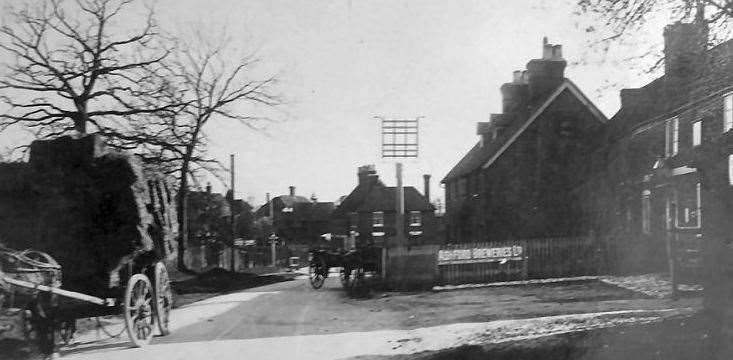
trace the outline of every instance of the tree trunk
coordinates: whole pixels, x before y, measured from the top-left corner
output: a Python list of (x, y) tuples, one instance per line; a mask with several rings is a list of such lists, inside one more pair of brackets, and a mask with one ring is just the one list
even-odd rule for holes
[(81, 134), (84, 135), (86, 134), (87, 112), (87, 108), (85, 103), (77, 101), (75, 101), (75, 105), (77, 110), (75, 117), (73, 118), (74, 122), (74, 129)]
[(178, 268), (183, 271), (187, 271), (188, 269), (185, 263), (185, 253), (188, 242), (188, 197), (188, 183), (187, 179), (189, 167), (189, 162), (190, 156), (188, 156), (183, 161), (180, 177), (178, 203), (179, 226), (178, 247), (178, 253), (177, 257), (178, 261)]

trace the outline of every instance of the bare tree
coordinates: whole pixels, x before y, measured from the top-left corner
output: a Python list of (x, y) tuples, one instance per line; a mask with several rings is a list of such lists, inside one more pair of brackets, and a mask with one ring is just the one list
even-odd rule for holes
[[(586, 21), (585, 30), (591, 35), (586, 58), (591, 58), (593, 54), (600, 54), (601, 61), (606, 60), (610, 49), (622, 47), (624, 55), (622, 59), (626, 65), (630, 62), (639, 72), (654, 72), (663, 64), (663, 55), (659, 46), (650, 45), (644, 37), (648, 24), (657, 20), (659, 16), (665, 16), (667, 22), (680, 20), (691, 21), (696, 18), (705, 22), (709, 29), (711, 47), (730, 38), (733, 24), (733, 0), (577, 0), (576, 12)], [(659, 34), (652, 34), (655, 38)]]
[[(234, 121), (251, 130), (260, 131), (274, 118), (267, 115), (272, 108), (282, 104), (281, 98), (273, 93), (277, 78), (273, 75), (255, 78), (257, 59), (254, 54), (236, 57), (231, 54), (230, 43), (225, 36), (210, 36), (221, 40), (211, 42), (206, 36), (195, 35), (176, 43), (176, 50), (162, 63), (165, 73), (160, 73), (159, 80), (163, 83), (159, 97), (172, 107), (184, 104), (180, 111), (171, 112), (156, 116), (137, 115), (130, 117), (138, 120), (129, 121), (130, 127), (123, 131), (111, 128), (103, 131), (112, 138), (118, 139), (120, 147), (144, 149), (142, 156), (148, 162), (177, 173), (179, 181), (179, 216), (180, 220), (179, 255), (179, 267), (183, 267), (183, 258), (188, 233), (187, 224), (189, 180), (195, 179), (195, 172), (202, 170), (214, 174), (224, 168), (215, 160), (206, 156), (208, 140), (205, 130), (212, 121)], [(142, 132), (138, 127), (146, 128)]]
[(10, 20), (0, 27), (0, 47), (11, 60), (6, 65), (7, 73), (0, 77), (1, 99), (10, 109), (0, 115), (0, 131), (18, 123), (35, 131), (38, 137), (50, 137), (74, 131), (84, 134), (90, 130), (90, 125), (97, 129), (116, 128), (127, 116), (139, 114), (154, 114), (176, 109), (181, 105), (159, 101), (160, 87), (165, 85), (155, 81), (159, 63), (171, 52), (159, 40), (160, 36), (152, 9), (147, 8), (142, 24), (135, 24), (127, 20), (138, 18), (133, 0), (49, 0), (10, 9)]

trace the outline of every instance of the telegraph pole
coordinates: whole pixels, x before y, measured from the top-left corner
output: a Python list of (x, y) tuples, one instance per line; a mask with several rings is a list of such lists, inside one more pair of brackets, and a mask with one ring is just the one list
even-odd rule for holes
[(230, 210), (231, 232), (231, 238), (230, 261), (230, 268), (231, 272), (236, 272), (235, 259), (235, 241), (236, 227), (234, 210), (235, 198), (235, 167), (234, 163), (235, 155), (230, 153), (230, 179), (231, 195)]
[[(381, 119), (381, 155), (383, 159), (392, 158), (396, 159), (405, 158), (417, 158), (419, 150), (418, 135), (418, 124), (420, 117), (412, 119), (388, 119), (377, 116), (374, 118)], [(402, 180), (403, 167), (401, 162), (397, 161), (395, 164), (397, 184), (395, 194), (395, 237), (392, 246), (395, 250), (399, 252), (398, 248), (406, 246), (408, 242), (405, 232), (405, 209), (403, 179)], [(386, 240), (382, 245), (381, 274), (383, 279), (387, 279), (387, 267), (389, 254)]]
[(396, 162), (396, 178), (397, 182), (396, 191), (396, 239), (397, 239), (396, 243), (399, 245), (403, 245), (406, 243), (405, 238), (404, 229), (405, 231), (404, 222), (405, 207), (404, 202), (404, 190), (402, 178), (402, 172), (403, 168), (401, 162)]

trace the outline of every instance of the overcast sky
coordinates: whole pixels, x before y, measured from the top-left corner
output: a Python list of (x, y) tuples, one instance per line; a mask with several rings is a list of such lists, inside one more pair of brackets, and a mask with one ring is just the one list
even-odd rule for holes
[[(422, 173), (432, 174), (433, 196), (444, 196), (438, 182), (476, 141), (475, 128), (477, 122), (488, 120), (490, 114), (501, 111), (500, 85), (511, 80), (512, 70), (522, 70), (530, 59), (540, 57), (542, 37), (547, 36), (552, 44), (563, 44), (563, 54), (570, 64), (565, 72), (609, 118), (618, 108), (618, 90), (595, 91), (609, 80), (629, 87), (642, 85), (648, 80), (629, 70), (627, 64), (612, 62), (604, 64), (572, 65), (581, 59), (588, 35), (583, 24), (586, 20), (572, 14), (572, 3), (563, 1), (479, 1), (461, 0), (439, 1), (392, 1), (160, 0), (155, 7), (163, 27), (192, 27), (202, 23), (226, 27), (234, 45), (243, 49), (257, 49), (264, 73), (277, 71), (281, 80), (280, 91), (289, 101), (282, 109), (282, 122), (270, 125), (268, 134), (257, 133), (235, 123), (211, 122), (207, 131), (212, 143), (210, 154), (227, 163), (229, 153), (236, 154), (236, 188), (238, 197), (255, 197), (257, 205), (263, 202), (265, 193), (284, 194), (290, 185), (296, 186), (298, 194), (309, 197), (314, 192), (321, 201), (333, 201), (355, 187), (357, 166), (373, 163), (387, 185), (394, 185), (394, 163), (380, 160), (377, 116), (412, 118), (420, 116), (420, 159), (405, 161), (405, 184), (422, 189)], [(662, 24), (650, 30), (650, 41), (662, 42)], [(23, 137), (5, 134), (0, 139), (5, 146)], [(215, 190), (224, 190), (224, 184), (211, 180)]]

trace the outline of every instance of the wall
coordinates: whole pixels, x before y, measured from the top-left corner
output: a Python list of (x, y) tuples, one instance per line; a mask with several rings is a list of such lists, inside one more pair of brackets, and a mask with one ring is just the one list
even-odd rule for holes
[(393, 289), (405, 290), (412, 289), (430, 289), (436, 283), (437, 269), (437, 252), (440, 245), (420, 245), (417, 246), (390, 247), (387, 251), (387, 284), (388, 288)]

